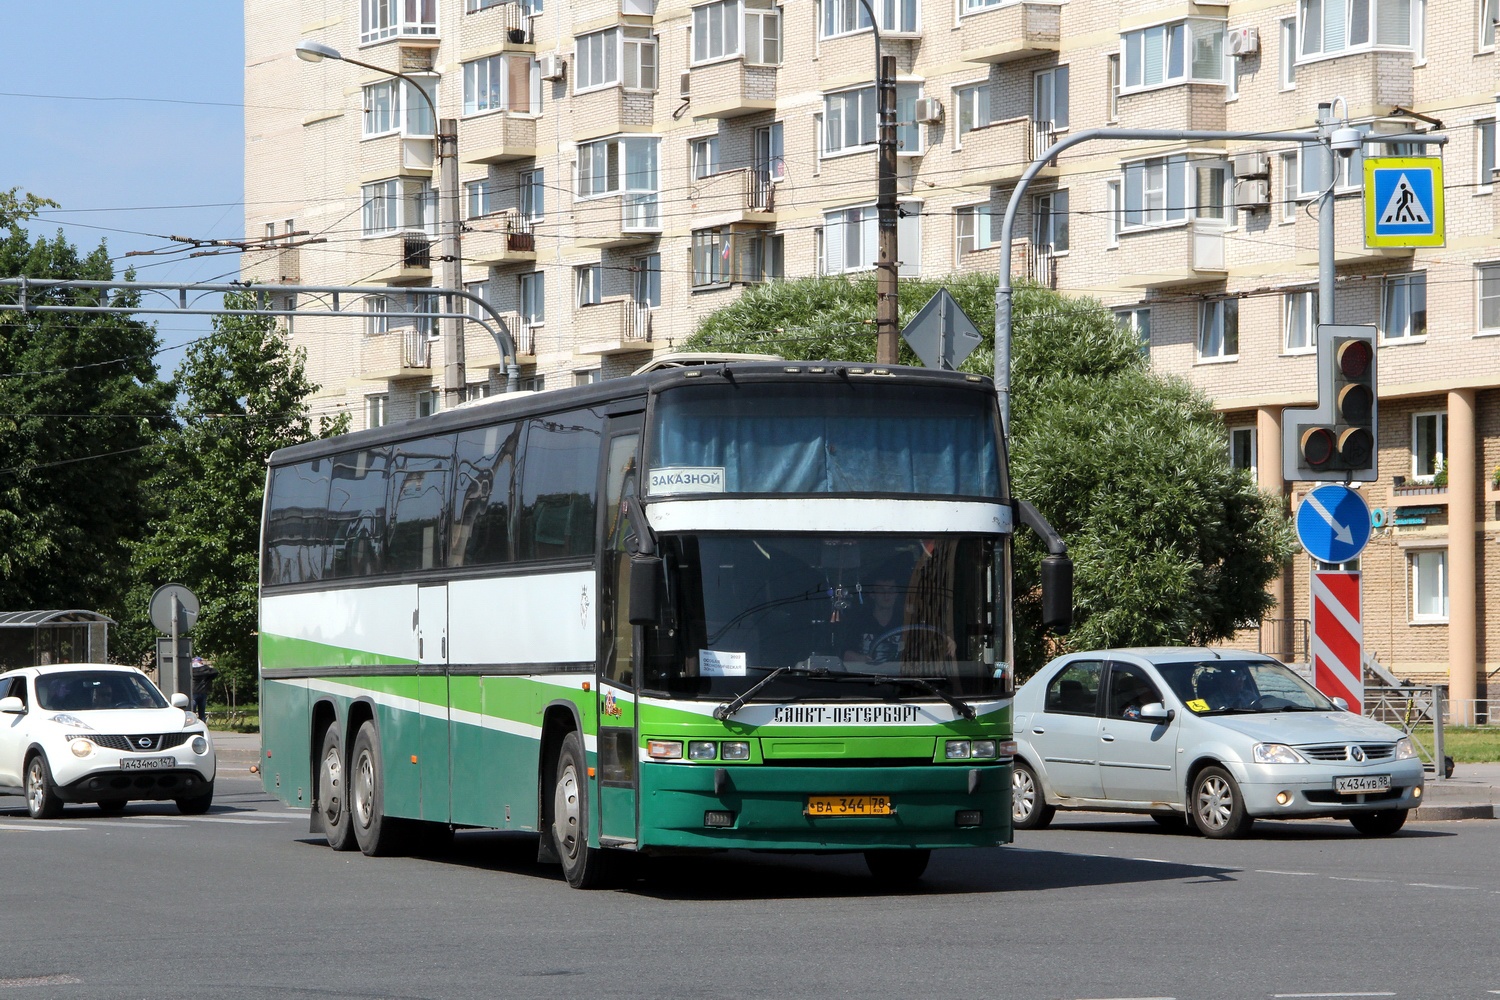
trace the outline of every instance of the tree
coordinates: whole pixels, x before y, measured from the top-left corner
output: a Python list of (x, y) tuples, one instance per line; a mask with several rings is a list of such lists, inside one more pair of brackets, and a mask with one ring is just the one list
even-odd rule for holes
[[(89, 608), (117, 616), (128, 584), (131, 545), (142, 533), (147, 515), (142, 489), (149, 464), (146, 449), (170, 419), (171, 388), (160, 381), (154, 359), (161, 346), (153, 328), (122, 315), (75, 312), (22, 312), (0, 308), (0, 609)], [(103, 244), (84, 257), (60, 235), (32, 241), (19, 223), (50, 202), (30, 196), (19, 200), (14, 190), (0, 194), (0, 217), (9, 227), (0, 247), (0, 277), (114, 281), (114, 270)], [(32, 305), (98, 306), (106, 297), (93, 290), (31, 289), (27, 297)], [(135, 305), (136, 296), (119, 290), (107, 296), (111, 305)]]
[[(1258, 492), (1246, 473), (1230, 468), (1224, 425), (1205, 397), (1180, 380), (1153, 373), (1132, 335), (1097, 303), (1025, 285), (1016, 290), (1013, 311), (1011, 469), (1014, 495), (1032, 501), (1066, 540), (1075, 563), (1075, 628), (1055, 649), (1215, 642), (1263, 616), (1271, 604), (1265, 587), (1291, 552), (1291, 533), (1280, 498)], [(874, 281), (831, 278), (762, 285), (705, 319), (684, 349), (775, 353), (793, 359), (874, 360)], [(1017, 534), (1015, 577), (1018, 674), (1025, 677), (1045, 661), (1049, 647), (1040, 625), (1039, 567), (1043, 550), (1028, 531)], [(994, 278), (968, 275), (943, 281), (902, 281), (900, 309), (903, 323), (944, 284), (982, 330), (993, 313)], [(961, 367), (984, 375), (994, 371), (991, 336)]]
[[(136, 551), (136, 585), (131, 595), (136, 645), (143, 646), (155, 636), (144, 618), (151, 591), (166, 581), (186, 585), (200, 600), (200, 614), (192, 634), (196, 654), (212, 659), (223, 683), (253, 690), (257, 650), (259, 536), (267, 458), (273, 450), (346, 430), (348, 416), (322, 422), (315, 435), (305, 400), (319, 389), (305, 377), (303, 350), (292, 346), (272, 316), (215, 316), (212, 334), (190, 346), (175, 375), (179, 396), (175, 422), (153, 455), (158, 464), (150, 485), (159, 506), (151, 531)], [(254, 309), (254, 295), (225, 296), (226, 309)]]

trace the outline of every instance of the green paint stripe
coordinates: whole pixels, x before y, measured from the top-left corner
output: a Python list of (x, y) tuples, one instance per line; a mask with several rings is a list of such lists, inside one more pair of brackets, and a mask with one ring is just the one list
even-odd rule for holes
[(260, 662), (263, 669), (335, 666), (413, 665), (419, 661), (285, 636), (261, 632), (259, 639)]

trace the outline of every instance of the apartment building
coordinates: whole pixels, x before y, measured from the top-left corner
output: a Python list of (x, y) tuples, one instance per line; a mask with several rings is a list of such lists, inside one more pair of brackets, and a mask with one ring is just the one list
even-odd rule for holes
[[(294, 321), (294, 338), (307, 349), (319, 412), (350, 411), (356, 428), (411, 416), (441, 406), (442, 344), (422, 311), (439, 281), (432, 115), (417, 85), (458, 128), (464, 285), (504, 315), (524, 387), (553, 387), (626, 373), (690, 335), (698, 320), (760, 280), (871, 270), (876, 249), (875, 41), (862, 0), (246, 0), (246, 227), (281, 242), (245, 259), (245, 278), (327, 285), (396, 285), (411, 291), (369, 300), (391, 317)], [(883, 53), (897, 59), (901, 274), (997, 270), (1000, 216), (1025, 166), (1064, 133), (1103, 126), (1212, 130), (1308, 129), (1326, 100), (1369, 132), (1445, 131), (1448, 245), (1414, 252), (1363, 248), (1359, 156), (1346, 161), (1336, 187), (1338, 321), (1379, 325), (1381, 481), (1365, 489), (1379, 526), (1364, 556), (1366, 648), (1400, 675), (1447, 682), (1471, 714), (1500, 658), (1500, 560), (1496, 549), (1500, 454), (1500, 197), (1494, 193), (1498, 0), (1237, 0), (1219, 4), (1149, 0), (870, 0)], [(1021, 211), (1014, 271), (1068, 293), (1095, 296), (1138, 332), (1154, 366), (1197, 384), (1225, 415), (1233, 460), (1297, 502), (1308, 485), (1281, 481), (1281, 408), (1313, 401), (1317, 273), (1316, 160), (1291, 143), (1103, 141), (1080, 145), (1042, 172)], [(1299, 556), (1276, 587), (1280, 607), (1260, 630), (1268, 648), (1303, 651), (1309, 563)], [(505, 364), (492, 338), (475, 327), (464, 338), (470, 394), (502, 390)], [(293, 54), (307, 40), (409, 79), (330, 60), (309, 66)]]

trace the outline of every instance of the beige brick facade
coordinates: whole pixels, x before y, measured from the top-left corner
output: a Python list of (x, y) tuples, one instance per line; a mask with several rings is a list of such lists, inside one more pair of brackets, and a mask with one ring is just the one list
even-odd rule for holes
[[(523, 376), (555, 387), (596, 372), (613, 377), (682, 342), (703, 315), (726, 304), (755, 275), (749, 248), (791, 278), (818, 272), (828, 211), (874, 205), (877, 160), (872, 147), (826, 148), (825, 95), (873, 83), (875, 57), (870, 32), (827, 33), (821, 16), (847, 0), (745, 0), (737, 9), (739, 53), (693, 62), (694, 7), (688, 0), (547, 0), (540, 14), (479, 0), (400, 0), (390, 38), (360, 41), (371, 4), (353, 0), (246, 0), (246, 229), (255, 235), (290, 223), (324, 242), (246, 259), (244, 277), (316, 284), (401, 283), (420, 289), (441, 280), (439, 267), (414, 266), (401, 232), (366, 236), (364, 185), (394, 180), (412, 190), (433, 178), (430, 138), (392, 133), (365, 137), (363, 88), (388, 78), (342, 62), (305, 65), (292, 54), (300, 41), (318, 41), (372, 65), (433, 74), (441, 117), (457, 119), (461, 182), (490, 182), (486, 212), (471, 216), (464, 198), (463, 279), (507, 318)], [(1480, 45), (1479, 0), (1409, 0), (1418, 19), (1377, 44), (1293, 52), (1301, 0), (1004, 2), (916, 0), (918, 30), (884, 32), (903, 87), (943, 103), (941, 121), (906, 126), (899, 173), (908, 220), (899, 254), (906, 270), (929, 275), (998, 268), (998, 253), (982, 239), (960, 254), (957, 210), (986, 205), (997, 222), (1025, 163), (1056, 134), (1038, 115), (1038, 76), (1066, 67), (1067, 128), (1308, 129), (1321, 102), (1343, 97), (1351, 120), (1397, 131), (1441, 121), (1447, 134), (1447, 246), (1413, 252), (1363, 249), (1360, 193), (1341, 188), (1336, 200), (1339, 322), (1381, 324), (1381, 479), (1365, 491), (1382, 522), (1364, 559), (1366, 647), (1399, 673), (1441, 677), (1476, 670), (1481, 698), (1487, 673), (1500, 667), (1500, 495), (1490, 478), (1500, 460), (1500, 334), (1500, 302), (1485, 326), (1479, 264), (1500, 260), (1500, 205), (1481, 164), (1481, 122), (1495, 118), (1500, 56)], [(1021, 213), (1016, 268), (1114, 308), (1149, 308), (1152, 365), (1200, 386), (1236, 426), (1256, 427), (1263, 483), (1299, 499), (1307, 484), (1284, 484), (1272, 470), (1281, 407), (1312, 401), (1316, 361), (1288, 327), (1287, 294), (1316, 286), (1317, 233), (1292, 144), (1222, 142), (1094, 143), (1076, 148), (1041, 175), (1032, 195), (1066, 190), (1068, 245), (1048, 253), (1028, 203)], [(359, 320), (297, 320), (294, 336), (307, 349), (321, 412), (348, 409), (364, 427), (367, 396), (388, 396), (386, 420), (408, 416), (442, 380), (442, 347), (398, 332), (372, 334)], [(1446, 491), (1392, 487), (1393, 475), (1413, 480), (1414, 415), (1448, 411), (1453, 392), (1472, 395), (1474, 454), (1445, 456), (1475, 484), (1475, 523), (1450, 526)], [(1447, 618), (1414, 613), (1413, 553), (1464, 544), (1471, 533), (1475, 589), (1449, 601), (1473, 606), (1475, 664), (1453, 661)], [(656, 140), (654, 205), (624, 190), (579, 196), (581, 143), (619, 140), (614, 171), (632, 170), (631, 140)], [(505, 109), (465, 112), (465, 65), (492, 57), (564, 63), (563, 78), (530, 85), (528, 66), (509, 62)], [(1269, 156), (1263, 200), (1216, 212), (1199, 169), (1256, 151)], [(580, 37), (617, 27), (626, 39), (620, 83), (578, 93)], [(1394, 274), (1425, 282), (1425, 335), (1400, 337), (1383, 309)], [(1221, 358), (1201, 356), (1202, 312), (1227, 297), (1238, 310), (1238, 349)], [(732, 234), (726, 282), (695, 281), (694, 233), (713, 228)], [(503, 388), (503, 363), (491, 338), (475, 328), (465, 336), (469, 382)], [(1184, 181), (1142, 196), (1143, 216), (1121, 216), (1121, 199), (1171, 155), (1189, 158)], [(626, 89), (631, 38), (654, 38), (655, 85)], [(1307, 560), (1296, 559), (1284, 585), (1284, 617), (1307, 618)], [(751, 58), (749, 16), (775, 13), (777, 58)], [(528, 328), (521, 313), (523, 275), (545, 275), (545, 322)], [(1253, 28), (1259, 44), (1213, 67), (1215, 33)], [(659, 305), (637, 302), (642, 261), (660, 259)], [(522, 172), (542, 171), (543, 212), (524, 219)], [(600, 304), (578, 306), (578, 267), (600, 265)], [(716, 139), (717, 174), (693, 176), (693, 142)], [(1173, 25), (1183, 25), (1182, 60), (1152, 59), (1150, 37), (1170, 49)], [(758, 131), (779, 126), (780, 159), (768, 165)], [(960, 108), (963, 90), (987, 86), (983, 112)], [(1132, 87), (1132, 72), (1166, 78)], [(845, 270), (863, 267), (857, 240)], [(1128, 176), (1121, 162), (1153, 161)]]

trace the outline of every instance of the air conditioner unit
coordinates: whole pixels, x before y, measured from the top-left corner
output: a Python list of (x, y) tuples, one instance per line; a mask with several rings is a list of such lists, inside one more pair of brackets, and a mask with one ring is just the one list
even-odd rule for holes
[(1268, 177), (1270, 172), (1270, 157), (1268, 153), (1258, 151), (1237, 154), (1233, 156), (1233, 170), (1236, 178)]
[(679, 79), (679, 96), (683, 98), (689, 98), (691, 90), (691, 71), (681, 71)]
[(1237, 179), (1234, 184), (1234, 199), (1236, 207), (1247, 210), (1270, 207), (1270, 185), (1268, 179), (1256, 179)]
[(558, 53), (547, 53), (538, 56), (538, 63), (542, 79), (550, 81), (560, 81), (564, 79), (565, 69), (565, 59)]
[(1230, 55), (1240, 56), (1253, 54), (1259, 51), (1260, 44), (1258, 28), (1251, 26), (1245, 26), (1232, 29), (1226, 32), (1226, 44)]
[(917, 122), (923, 124), (938, 124), (943, 121), (944, 111), (942, 103), (938, 98), (924, 97), (916, 100), (914, 117)]

